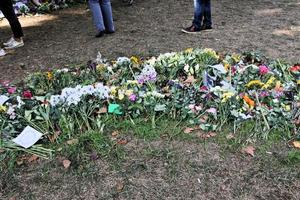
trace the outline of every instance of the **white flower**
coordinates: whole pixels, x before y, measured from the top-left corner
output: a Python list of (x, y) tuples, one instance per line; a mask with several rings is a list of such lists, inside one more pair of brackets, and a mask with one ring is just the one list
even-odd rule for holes
[(61, 96), (59, 95), (53, 95), (51, 96), (49, 101), (50, 105), (54, 107), (60, 103), (61, 103)]
[(17, 108), (21, 108), (21, 106), (25, 104), (22, 100), (20, 96), (17, 96), (17, 101), (18, 103)]
[(184, 71), (188, 73), (189, 71), (190, 66), (187, 64), (184, 66)]
[(76, 105), (80, 102), (80, 98), (81, 96), (77, 94), (73, 94), (69, 96), (66, 101), (69, 106), (73, 104)]
[(125, 62), (130, 62), (130, 59), (127, 57), (119, 57), (117, 60), (117, 64), (120, 65), (124, 63)]
[(11, 118), (12, 120), (16, 118), (16, 116), (15, 109), (16, 105), (8, 104), (8, 110), (5, 112), (10, 116), (10, 120)]
[(86, 94), (91, 95), (95, 92), (95, 88), (91, 85), (87, 85), (89, 86), (83, 86), (81, 90), (81, 94), (86, 95)]
[(106, 86), (105, 86), (101, 83), (97, 83), (95, 87), (95, 95), (96, 95), (101, 99), (105, 99), (109, 97), (109, 95), (110, 89)]

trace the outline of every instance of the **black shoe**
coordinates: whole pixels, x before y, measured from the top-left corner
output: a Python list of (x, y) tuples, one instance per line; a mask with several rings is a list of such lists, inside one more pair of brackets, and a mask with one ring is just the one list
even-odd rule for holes
[(211, 30), (212, 28), (212, 26), (204, 25), (202, 25), (200, 29), (202, 31), (207, 30)]
[(115, 33), (115, 31), (111, 31), (105, 30), (104, 33), (107, 34), (111, 34)]
[(199, 33), (200, 31), (200, 29), (195, 29), (197, 28), (193, 25), (191, 26), (181, 30), (182, 32), (187, 33)]
[(98, 38), (104, 36), (104, 32), (106, 31), (100, 31), (94, 36)]

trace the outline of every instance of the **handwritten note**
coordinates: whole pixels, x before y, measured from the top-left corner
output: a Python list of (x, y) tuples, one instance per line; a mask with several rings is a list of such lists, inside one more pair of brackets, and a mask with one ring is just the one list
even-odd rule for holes
[(0, 106), (2, 106), (5, 102), (9, 100), (9, 98), (8, 97), (4, 95), (0, 95)]
[(27, 126), (16, 138), (11, 141), (15, 142), (18, 145), (23, 147), (27, 149), (28, 148), (34, 145), (43, 135), (43, 134), (33, 128), (29, 126)]

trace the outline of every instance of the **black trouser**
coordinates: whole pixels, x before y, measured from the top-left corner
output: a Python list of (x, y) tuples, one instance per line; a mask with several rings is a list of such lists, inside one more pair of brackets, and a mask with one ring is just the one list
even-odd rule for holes
[(13, 6), (12, 0), (0, 0), (0, 9), (7, 20), (8, 20), (12, 30), (13, 34), (15, 38), (19, 38), (23, 37), (23, 33), (21, 25), (14, 11)]

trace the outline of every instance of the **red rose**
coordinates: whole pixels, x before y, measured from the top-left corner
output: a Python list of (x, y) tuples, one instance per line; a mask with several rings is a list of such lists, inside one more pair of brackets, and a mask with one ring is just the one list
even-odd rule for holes
[(30, 90), (27, 90), (23, 92), (23, 97), (27, 99), (31, 99), (32, 98), (32, 94)]

